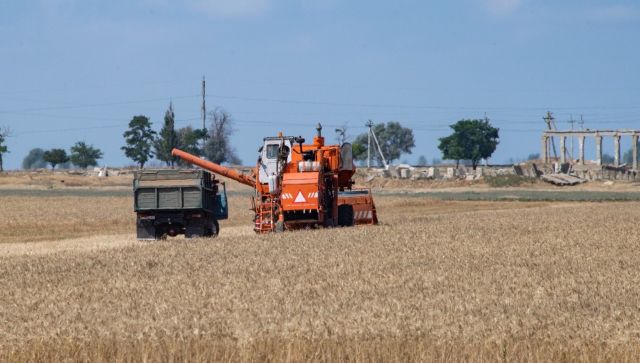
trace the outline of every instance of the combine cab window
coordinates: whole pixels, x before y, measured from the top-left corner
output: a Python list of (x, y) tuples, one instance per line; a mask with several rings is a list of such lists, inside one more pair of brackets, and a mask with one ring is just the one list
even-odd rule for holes
[(279, 144), (270, 144), (268, 145), (267, 146), (266, 153), (266, 157), (269, 159), (276, 159), (278, 155)]

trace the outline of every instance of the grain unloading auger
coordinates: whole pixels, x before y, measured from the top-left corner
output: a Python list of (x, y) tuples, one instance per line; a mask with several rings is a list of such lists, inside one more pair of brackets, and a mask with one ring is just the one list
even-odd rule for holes
[(177, 149), (171, 153), (189, 163), (255, 188), (255, 194), (252, 198), (252, 209), (255, 213), (254, 230), (258, 233), (266, 233), (294, 229), (318, 227), (351, 226), (361, 224), (378, 224), (377, 215), (370, 189), (354, 189), (352, 179), (356, 169), (353, 162), (351, 145), (347, 143), (341, 145), (324, 145), (324, 138), (321, 133), (322, 128), (319, 124), (312, 144), (305, 144), (305, 139), (301, 137), (276, 136), (264, 138), (263, 146), (259, 150), (258, 163), (249, 176), (211, 162)]

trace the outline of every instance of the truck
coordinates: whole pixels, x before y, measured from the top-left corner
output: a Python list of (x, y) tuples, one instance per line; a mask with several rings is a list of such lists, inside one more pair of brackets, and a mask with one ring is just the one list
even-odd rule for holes
[(209, 237), (216, 237), (220, 229), (218, 221), (228, 219), (228, 207), (225, 183), (216, 179), (214, 175), (205, 170), (187, 169), (176, 169), (174, 170), (143, 170), (135, 172), (133, 182), (134, 204), (134, 210), (137, 216), (136, 221), (137, 238), (141, 240), (153, 240), (164, 239), (168, 236), (174, 237), (183, 234), (186, 238)]

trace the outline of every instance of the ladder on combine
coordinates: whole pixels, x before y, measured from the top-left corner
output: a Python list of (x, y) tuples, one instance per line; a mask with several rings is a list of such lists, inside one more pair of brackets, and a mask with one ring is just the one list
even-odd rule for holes
[(276, 227), (277, 213), (278, 206), (276, 202), (270, 197), (263, 201), (262, 202), (258, 201), (256, 203), (256, 216), (255, 225), (254, 229), (256, 233), (262, 234), (267, 233), (274, 231)]

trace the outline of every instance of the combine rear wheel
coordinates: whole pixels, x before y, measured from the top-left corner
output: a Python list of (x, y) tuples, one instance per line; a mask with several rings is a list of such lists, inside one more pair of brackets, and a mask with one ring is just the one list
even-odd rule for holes
[(344, 204), (346, 205), (340, 205), (338, 208), (338, 225), (341, 226), (353, 226), (354, 224), (354, 213), (352, 205), (348, 205)]

